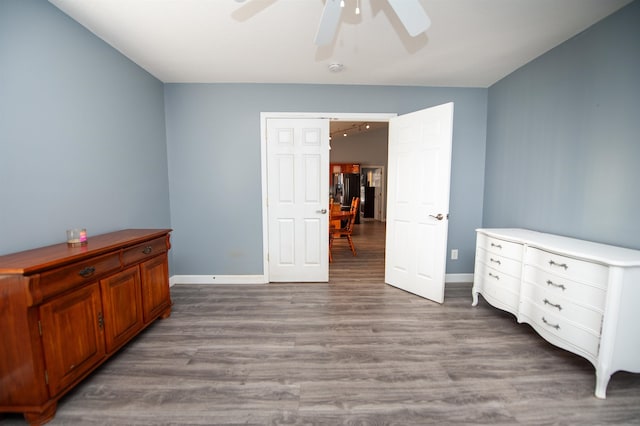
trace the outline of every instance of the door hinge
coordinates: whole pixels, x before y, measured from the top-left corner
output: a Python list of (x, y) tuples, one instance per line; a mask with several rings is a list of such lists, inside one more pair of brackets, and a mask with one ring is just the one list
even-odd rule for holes
[(38, 320), (38, 327), (39, 335), (42, 336), (42, 329), (41, 322), (42, 321)]
[(48, 385), (49, 383), (48, 373), (46, 369), (44, 373), (45, 377), (45, 384)]

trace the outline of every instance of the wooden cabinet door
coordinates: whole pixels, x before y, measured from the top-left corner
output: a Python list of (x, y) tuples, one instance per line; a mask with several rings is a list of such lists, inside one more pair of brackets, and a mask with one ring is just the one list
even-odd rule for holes
[(40, 319), (44, 353), (48, 379), (50, 396), (54, 397), (66, 387), (81, 377), (105, 356), (105, 349), (102, 328), (102, 312), (99, 286), (97, 282), (45, 303), (40, 308)]
[(168, 277), (168, 262), (166, 253), (139, 264), (140, 268), (142, 280), (142, 301), (144, 322), (147, 323), (171, 305)]
[(138, 267), (134, 266), (100, 281), (102, 297), (106, 351), (110, 353), (118, 348), (135, 335), (143, 327), (143, 316), (142, 312), (140, 275)]

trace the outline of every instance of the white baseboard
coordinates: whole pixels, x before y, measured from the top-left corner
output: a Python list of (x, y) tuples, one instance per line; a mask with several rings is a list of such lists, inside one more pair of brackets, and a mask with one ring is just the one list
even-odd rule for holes
[[(170, 278), (170, 286), (177, 284), (209, 284), (213, 285), (220, 284), (267, 284), (266, 277), (262, 275), (181, 275), (175, 275)], [(445, 283), (473, 283), (473, 273), (467, 273), (465, 274), (445, 274)]]
[(445, 277), (445, 283), (473, 283), (473, 279), (474, 275), (473, 273), (462, 273), (458, 274), (446, 274)]
[(175, 275), (170, 278), (170, 286), (177, 284), (210, 284), (214, 285), (225, 284), (266, 284), (267, 282), (264, 275)]

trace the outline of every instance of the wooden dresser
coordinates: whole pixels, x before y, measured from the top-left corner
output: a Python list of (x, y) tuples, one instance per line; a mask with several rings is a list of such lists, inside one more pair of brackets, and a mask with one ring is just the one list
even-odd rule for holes
[(607, 385), (612, 374), (619, 370), (640, 373), (640, 332), (637, 325), (640, 321), (640, 251), (600, 244), (522, 229), (478, 229), (477, 234), (476, 261), (472, 294), (474, 307), (478, 302), (479, 293), (492, 305), (515, 315), (518, 322), (530, 324), (536, 332), (552, 344), (584, 357), (594, 365), (596, 372), (595, 397), (605, 398)]
[(126, 343), (156, 319), (169, 317), (171, 310), (167, 253), (170, 248), (170, 229), (130, 229), (90, 237), (86, 246), (71, 247), (64, 243), (7, 255), (0, 258), (0, 412), (21, 412), (30, 424), (42, 424), (52, 419), (55, 414), (58, 400)]

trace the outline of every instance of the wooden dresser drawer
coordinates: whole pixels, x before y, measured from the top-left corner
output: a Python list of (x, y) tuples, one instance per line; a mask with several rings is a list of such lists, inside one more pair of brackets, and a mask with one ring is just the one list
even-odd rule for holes
[(527, 299), (523, 299), (520, 305), (520, 315), (529, 323), (536, 326), (536, 328), (544, 338), (550, 335), (555, 336), (589, 354), (595, 357), (598, 355), (599, 337), (562, 316), (550, 313), (536, 303)]
[(608, 281), (608, 267), (603, 265), (556, 254), (532, 247), (528, 247), (525, 256), (525, 263), (534, 265), (541, 269), (562, 277), (570, 277), (575, 281), (587, 283), (605, 288)]
[(104, 275), (120, 268), (120, 258), (118, 253), (111, 253), (104, 255), (95, 257), (41, 273), (39, 283), (41, 294), (43, 299), (77, 286), (85, 282), (91, 282)]
[(128, 248), (123, 251), (123, 264), (126, 266), (145, 260), (167, 251), (166, 239), (164, 238), (159, 238)]
[(601, 334), (602, 312), (597, 310), (588, 308), (574, 303), (569, 299), (563, 297), (557, 294), (553, 294), (545, 288), (528, 282), (524, 282), (521, 289), (521, 297), (529, 300), (542, 307), (543, 310), (551, 314), (564, 318), (588, 329), (598, 336)]
[(539, 287), (546, 288), (548, 294), (562, 297), (584, 306), (595, 309), (601, 312), (604, 310), (606, 294), (606, 290), (598, 286), (575, 281), (553, 274), (530, 265), (525, 265), (524, 270), (524, 281), (530, 283), (538, 285)]
[(477, 248), (477, 260), (496, 270), (510, 275), (517, 278), (521, 277), (522, 269), (522, 263), (516, 260), (497, 254), (489, 252), (481, 248)]
[(477, 247), (485, 249), (489, 252), (514, 259), (520, 261), (522, 260), (523, 249), (523, 245), (491, 237), (481, 233), (477, 237)]

